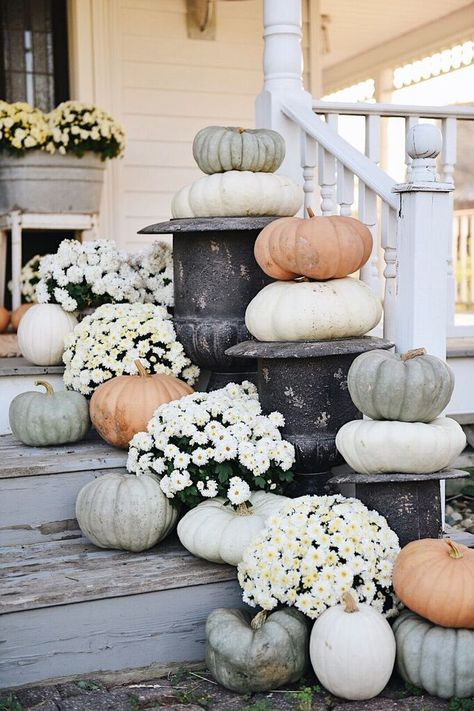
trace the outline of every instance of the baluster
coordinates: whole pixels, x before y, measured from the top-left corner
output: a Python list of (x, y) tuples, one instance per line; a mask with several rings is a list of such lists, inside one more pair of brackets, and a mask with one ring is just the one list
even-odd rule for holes
[[(321, 197), (321, 212), (323, 216), (329, 216), (335, 214), (336, 210), (336, 159), (327, 151), (321, 146), (319, 146), (319, 163), (318, 168)], [(330, 114), (325, 117), (328, 124), (336, 133), (337, 131), (338, 116), (334, 114)]]
[(343, 166), (344, 165), (337, 161), (337, 201), (340, 207), (339, 211), (341, 216), (351, 216), (352, 212), (352, 205), (354, 201), (354, 174)]
[(303, 171), (304, 211), (305, 216), (309, 207), (314, 211), (314, 199), (315, 185), (314, 178), (315, 168), (317, 164), (317, 142), (303, 130), (301, 132), (301, 163)]
[(459, 282), (455, 275), (458, 271), (459, 255), (459, 243), (460, 221), (459, 215), (453, 215), (452, 256), (451, 260), (454, 279), (454, 300), (453, 319), (450, 325), (454, 325), (455, 306), (460, 300), (460, 293)]
[(468, 246), (469, 252), (470, 274), (470, 308), (474, 303), (474, 215), (468, 216), (469, 223)]
[[(447, 183), (454, 184), (454, 172), (456, 160), (457, 124), (456, 117), (449, 117), (442, 120), (442, 130), (443, 142), (441, 155), (442, 171), (442, 180)], [(456, 299), (456, 280), (453, 265), (453, 255), (452, 244), (448, 243), (447, 273), (448, 287), (448, 301), (447, 308), (448, 328), (454, 325), (455, 321)], [(454, 202), (453, 193), (450, 193), (450, 200), (451, 210), (453, 210)]]
[(397, 213), (388, 204), (383, 202), (382, 207), (381, 240), (381, 244), (384, 251), (384, 258), (385, 264), (384, 275), (385, 279), (384, 302), (384, 337), (395, 343), (396, 329), (396, 325), (395, 321), (396, 317), (397, 281)]
[(460, 219), (460, 238), (459, 242), (460, 258), (459, 262), (460, 272), (460, 301), (463, 306), (468, 305), (468, 281), (467, 274), (468, 256), (467, 251), (468, 247), (469, 217), (466, 215), (462, 215)]
[[(382, 296), (382, 287), (379, 268), (379, 243), (377, 225), (377, 195), (359, 180), (359, 219), (368, 227), (371, 232), (373, 240), (373, 246), (371, 255), (367, 263), (361, 268), (361, 278), (378, 296)], [(365, 124), (365, 155), (377, 165), (380, 160), (380, 117), (376, 115), (371, 115), (366, 117)]]
[[(419, 121), (419, 117), (411, 116), (405, 118), (405, 145), (406, 147), (408, 133), (413, 126), (417, 125)], [(406, 175), (406, 182), (410, 182), (412, 174), (412, 158), (408, 153), (405, 146), (405, 153)]]

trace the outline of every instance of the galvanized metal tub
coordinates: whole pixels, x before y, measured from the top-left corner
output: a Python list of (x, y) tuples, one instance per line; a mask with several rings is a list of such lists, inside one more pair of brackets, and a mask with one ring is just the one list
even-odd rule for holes
[(15, 209), (25, 212), (50, 213), (95, 213), (99, 211), (104, 175), (105, 164), (96, 153), (88, 152), (80, 158), (74, 155), (51, 154), (40, 150), (31, 150), (20, 156), (15, 156), (4, 153), (0, 153), (0, 213), (7, 213)]

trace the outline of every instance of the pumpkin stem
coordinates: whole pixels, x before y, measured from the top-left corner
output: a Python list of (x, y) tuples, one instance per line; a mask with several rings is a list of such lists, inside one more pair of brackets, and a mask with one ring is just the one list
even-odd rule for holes
[(137, 369), (140, 377), (150, 377), (150, 375), (148, 371), (143, 365), (140, 360), (135, 360), (134, 362)]
[(311, 207), (307, 207), (307, 214), (309, 218), (311, 218), (315, 217), (315, 214), (312, 208)]
[(49, 382), (41, 380), (37, 380), (39, 381), (35, 381), (35, 386), (43, 386), (46, 390), (46, 395), (50, 395), (54, 394), (54, 389), (52, 385)]
[(254, 617), (251, 622), (251, 629), (255, 631), (261, 628), (265, 623), (268, 615), (268, 611), (266, 610), (261, 610), (261, 611), (257, 613)]
[(464, 557), (462, 551), (457, 547), (456, 543), (449, 539), (446, 541), (450, 549), (449, 554), (450, 557), (454, 559), (460, 559)]
[(420, 356), (426, 355), (428, 353), (427, 352), (426, 348), (417, 348), (419, 349), (414, 349), (407, 352), (401, 355), (400, 360), (403, 362), (414, 358)]
[(343, 593), (343, 600), (345, 607), (344, 611), (348, 613), (353, 613), (359, 611), (359, 608), (356, 601), (351, 592), (347, 591)]
[(241, 516), (246, 516), (251, 515), (251, 513), (245, 502), (244, 503), (238, 504), (236, 511), (237, 514)]
[(246, 131), (246, 129), (241, 127), (239, 127), (238, 130), (240, 134), (241, 134)]

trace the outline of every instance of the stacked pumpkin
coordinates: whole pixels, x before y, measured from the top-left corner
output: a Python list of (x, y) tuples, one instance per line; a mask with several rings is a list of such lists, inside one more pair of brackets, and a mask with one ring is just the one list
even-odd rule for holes
[(363, 474), (381, 474), (391, 472), (414, 474), (426, 474), (444, 469), (459, 455), (466, 445), (466, 438), (460, 425), (452, 419), (439, 416), (450, 400), (454, 386), (454, 376), (448, 365), (440, 359), (430, 355), (422, 348), (399, 354), (376, 350), (362, 354), (355, 359), (348, 373), (348, 388), (352, 399), (357, 408), (370, 419), (356, 420), (346, 423), (337, 434), (336, 446), (348, 464), (357, 472)]
[(403, 679), (435, 696), (448, 699), (454, 697), (464, 698), (474, 696), (474, 550), (447, 539), (424, 539), (410, 543), (402, 549), (395, 564), (393, 576), (394, 589), (401, 600), (407, 607), (394, 622), (393, 629), (395, 634), (397, 650), (397, 668)]
[(285, 157), (285, 142), (281, 135), (270, 129), (248, 129), (232, 127), (209, 126), (199, 131), (193, 142), (193, 155), (199, 167), (206, 175), (178, 191), (173, 198), (172, 211), (173, 218), (248, 216), (281, 215), (294, 215), (302, 204), (302, 189), (287, 177), (275, 174)]
[(249, 304), (246, 313), (246, 324), (250, 333), (259, 341), (309, 341), (362, 336), (372, 329), (380, 320), (382, 313), (380, 301), (363, 282), (348, 276), (361, 268), (369, 259), (372, 249), (372, 237), (368, 228), (356, 219), (342, 216), (318, 217), (309, 209), (309, 218), (288, 217), (274, 221), (262, 230), (255, 243), (255, 257), (262, 270), (276, 281), (263, 288)]

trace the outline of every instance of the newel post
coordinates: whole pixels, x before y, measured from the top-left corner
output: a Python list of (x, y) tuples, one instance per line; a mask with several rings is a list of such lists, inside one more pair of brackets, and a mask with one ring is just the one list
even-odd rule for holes
[(441, 132), (432, 124), (418, 124), (410, 129), (407, 136), (407, 152), (412, 159), (412, 168), (409, 182), (395, 186), (394, 191), (400, 195), (400, 204), (397, 233), (396, 297), (393, 318), (394, 322), (389, 330), (399, 352), (422, 346), (430, 353), (444, 359), (446, 355), (447, 289), (447, 261), (448, 247), (452, 232), (452, 204), (449, 193), (454, 189), (452, 184), (436, 182), (436, 159), (442, 148)]
[(298, 184), (303, 184), (303, 179), (300, 156), (301, 142), (299, 127), (284, 115), (281, 110), (282, 103), (301, 104), (311, 109), (312, 97), (303, 87), (303, 58), (301, 42), (302, 30), (301, 0), (264, 0), (264, 53), (263, 57), (264, 85), (256, 101), (256, 127), (261, 128), (271, 128), (282, 134), (286, 142), (286, 156), (278, 172), (292, 178)]

